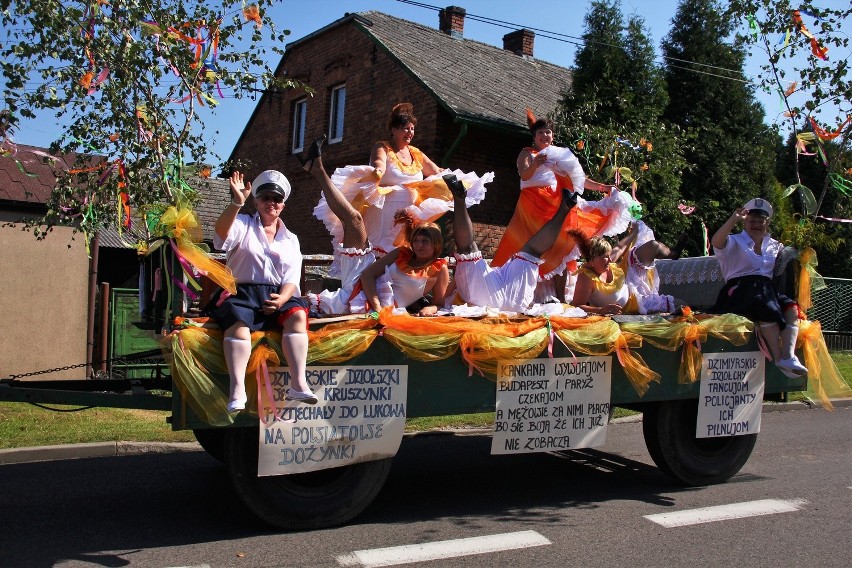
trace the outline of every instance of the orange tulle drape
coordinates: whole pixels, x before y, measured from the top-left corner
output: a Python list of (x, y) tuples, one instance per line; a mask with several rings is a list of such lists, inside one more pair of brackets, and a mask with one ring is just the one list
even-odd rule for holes
[[(502, 266), (516, 253), (520, 251), (527, 242), (556, 212), (561, 202), (561, 191), (556, 191), (549, 187), (529, 187), (521, 190), (520, 196), (515, 211), (494, 255), (491, 266)], [(563, 230), (555, 243), (542, 257), (544, 262), (539, 269), (542, 276), (548, 275), (561, 266), (565, 257), (569, 254), (576, 244), (575, 239), (564, 231), (570, 228), (582, 228), (588, 235), (596, 234), (609, 223), (609, 216), (595, 209), (582, 212), (574, 206), (563, 224)]]

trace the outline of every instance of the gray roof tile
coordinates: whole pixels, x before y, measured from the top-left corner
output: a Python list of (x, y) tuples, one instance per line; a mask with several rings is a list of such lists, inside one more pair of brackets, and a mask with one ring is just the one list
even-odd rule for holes
[(527, 129), (525, 107), (530, 107), (537, 116), (544, 116), (556, 107), (563, 92), (571, 85), (571, 70), (538, 59), (519, 56), (502, 48), (468, 39), (456, 39), (436, 29), (374, 11), (358, 13), (355, 22), (396, 58), (440, 100), (452, 114), (464, 119), (489, 122), (508, 128)]

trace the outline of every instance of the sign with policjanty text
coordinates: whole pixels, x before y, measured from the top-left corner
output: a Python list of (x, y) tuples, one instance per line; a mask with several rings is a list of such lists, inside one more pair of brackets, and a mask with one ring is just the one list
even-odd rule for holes
[(754, 434), (760, 431), (761, 416), (765, 383), (765, 357), (760, 351), (750, 352), (706, 353), (703, 358), (696, 430), (696, 438), (704, 438)]
[[(407, 365), (389, 365), (384, 366), (366, 366), (308, 367), (306, 373), (308, 382), (319, 401), (314, 405), (285, 400), (285, 393), (290, 384), (289, 370), (284, 367), (270, 369), (274, 396), (280, 417), (267, 427), (261, 422), (259, 439), (258, 476), (293, 474), (343, 466), (354, 463), (392, 457), (397, 453), (404, 433), (407, 392)], [(266, 422), (273, 420), (270, 415)]]
[(498, 366), (495, 424), (491, 454), (501, 454), (554, 451), (597, 446), (604, 444), (610, 408), (611, 376), (613, 360), (611, 356), (535, 359), (524, 361), (499, 361)]

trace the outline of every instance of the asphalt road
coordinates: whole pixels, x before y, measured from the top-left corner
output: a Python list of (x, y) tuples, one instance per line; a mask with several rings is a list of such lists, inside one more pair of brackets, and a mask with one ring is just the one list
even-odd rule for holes
[[(365, 513), (348, 526), (304, 533), (279, 533), (259, 523), (234, 496), (222, 466), (202, 452), (96, 458), (0, 466), (0, 567), (34, 568), (60, 566), (223, 567), (338, 566), (355, 551), (531, 531), (551, 544), (412, 564), (433, 567), (665, 566), (716, 567), (849, 566), (852, 546), (852, 408), (839, 408), (834, 413), (818, 410), (765, 413), (754, 454), (736, 477), (726, 484), (698, 489), (677, 486), (655, 468), (646, 452), (639, 423), (619, 423), (610, 426), (605, 447), (593, 450), (517, 456), (489, 456), (490, 438), (482, 435), (419, 437), (405, 440), (383, 491)], [(669, 528), (648, 520), (647, 515), (765, 500), (796, 502), (795, 511)]]

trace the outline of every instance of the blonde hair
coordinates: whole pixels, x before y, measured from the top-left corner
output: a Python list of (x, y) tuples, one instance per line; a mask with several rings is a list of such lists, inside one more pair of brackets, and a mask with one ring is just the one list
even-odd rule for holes
[(612, 245), (603, 237), (593, 237), (589, 242), (589, 255), (588, 260), (608, 255), (612, 250)]
[(406, 244), (410, 245), (416, 235), (423, 233), (427, 235), (431, 242), (434, 248), (434, 258), (438, 258), (442, 252), (443, 244), (443, 235), (439, 226), (434, 223), (419, 221), (411, 212), (406, 209), (399, 209), (394, 216), (394, 226), (398, 224), (404, 225)]

